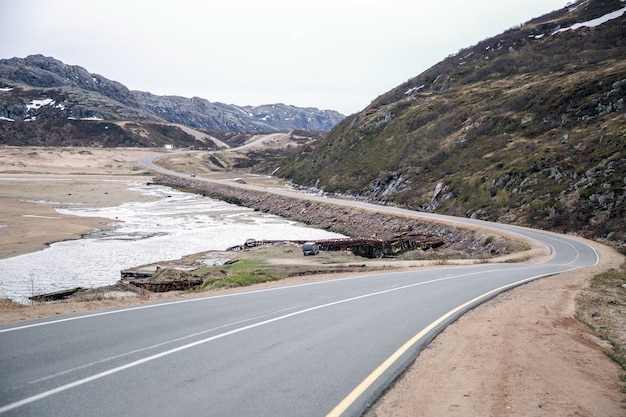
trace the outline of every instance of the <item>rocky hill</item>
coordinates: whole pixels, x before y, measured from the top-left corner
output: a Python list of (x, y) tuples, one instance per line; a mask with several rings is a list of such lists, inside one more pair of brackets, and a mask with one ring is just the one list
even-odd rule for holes
[[(159, 96), (144, 92), (130, 90), (120, 83), (92, 73), (79, 66), (67, 65), (56, 59), (34, 54), (25, 58), (0, 59), (0, 143), (19, 145), (24, 138), (44, 144), (55, 140), (44, 136), (63, 137), (63, 132), (78, 131), (87, 135), (94, 127), (85, 127), (83, 122), (114, 121), (146, 122), (150, 124), (174, 123), (209, 131), (254, 133), (298, 129), (317, 131), (327, 131), (345, 117), (336, 111), (311, 108), (302, 108), (281, 104), (242, 107), (213, 102), (197, 97)], [(105, 143), (141, 144), (141, 138), (135, 138), (130, 135), (123, 139), (107, 139)], [(103, 138), (75, 137), (76, 141), (102, 142)]]
[(341, 121), (320, 144), (298, 150), (276, 173), (301, 185), (371, 200), (431, 211), (572, 232), (621, 241), (626, 240), (626, 103), (626, 2), (618, 0), (583, 0), (538, 18), (456, 53), (419, 75), (376, 99), (366, 109)]

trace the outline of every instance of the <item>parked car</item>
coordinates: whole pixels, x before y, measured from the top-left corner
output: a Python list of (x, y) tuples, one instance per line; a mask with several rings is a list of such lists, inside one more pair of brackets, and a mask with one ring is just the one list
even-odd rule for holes
[(307, 242), (303, 244), (303, 252), (304, 256), (311, 255), (315, 255), (319, 253), (319, 246), (317, 243), (313, 242)]

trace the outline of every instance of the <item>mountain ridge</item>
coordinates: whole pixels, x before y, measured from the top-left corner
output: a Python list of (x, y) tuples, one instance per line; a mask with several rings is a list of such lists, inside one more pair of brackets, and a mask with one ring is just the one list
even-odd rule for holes
[(25, 58), (0, 59), (0, 116), (6, 121), (27, 120), (38, 114), (27, 107), (33, 100), (52, 99), (55, 103), (60, 117), (80, 119), (127, 120), (179, 123), (195, 128), (214, 130), (256, 133), (260, 132), (297, 129), (327, 131), (345, 117), (334, 110), (320, 110), (316, 108), (300, 108), (280, 103), (257, 106), (239, 106), (209, 101), (200, 97), (160, 96), (145, 92), (130, 90), (119, 82), (110, 80), (98, 74), (89, 73), (84, 67), (68, 65), (54, 58), (41, 55), (31, 55)]

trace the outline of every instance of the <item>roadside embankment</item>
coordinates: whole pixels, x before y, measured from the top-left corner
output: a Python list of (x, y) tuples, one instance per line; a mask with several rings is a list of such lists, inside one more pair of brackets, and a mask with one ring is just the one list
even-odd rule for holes
[(446, 244), (436, 251), (442, 258), (453, 257), (461, 258), (468, 257), (493, 257), (519, 251), (525, 248), (522, 243), (500, 237), (491, 236), (475, 230), (462, 229), (446, 224), (423, 221), (417, 219), (381, 213), (375, 213), (367, 210), (281, 196), (267, 192), (263, 192), (204, 181), (185, 179), (167, 176), (160, 176), (153, 179), (154, 184), (166, 185), (180, 190), (199, 194), (263, 212), (280, 216), (288, 219), (353, 237), (389, 239), (408, 233), (435, 236), (443, 240)]

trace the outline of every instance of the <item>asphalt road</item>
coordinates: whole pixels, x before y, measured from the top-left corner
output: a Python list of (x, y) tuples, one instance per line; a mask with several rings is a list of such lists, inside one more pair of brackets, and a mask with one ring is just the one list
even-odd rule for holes
[(538, 240), (549, 246), (555, 255), (544, 264), (486, 264), (458, 267), (442, 267), (430, 270), (376, 274), (220, 296), (215, 296), (0, 326), (0, 416), (287, 416), (359, 416), (366, 408), (440, 330), (467, 310), (511, 287), (542, 277), (595, 264), (598, 256), (591, 247), (565, 236), (502, 225), (492, 225)]

